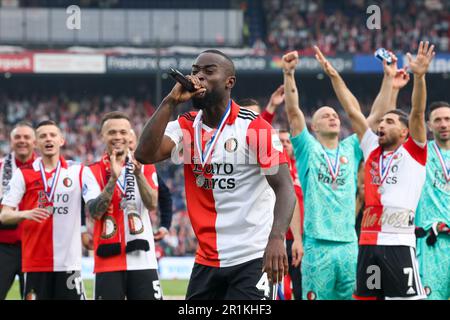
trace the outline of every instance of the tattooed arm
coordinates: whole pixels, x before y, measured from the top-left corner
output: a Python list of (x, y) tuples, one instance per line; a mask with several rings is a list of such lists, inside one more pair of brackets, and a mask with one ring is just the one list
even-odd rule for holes
[(106, 213), (109, 206), (111, 202), (114, 191), (115, 185), (118, 177), (111, 176), (108, 182), (103, 190), (98, 197), (87, 202), (87, 207), (88, 205), (90, 215), (96, 220), (100, 220), (105, 213)]

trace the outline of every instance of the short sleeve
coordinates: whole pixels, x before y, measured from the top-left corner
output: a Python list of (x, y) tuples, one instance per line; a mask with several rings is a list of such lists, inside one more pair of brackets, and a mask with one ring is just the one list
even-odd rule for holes
[(168, 122), (164, 135), (168, 136), (175, 144), (177, 149), (178, 148), (180, 143), (182, 142), (183, 136), (182, 130), (178, 120)]
[(9, 183), (6, 187), (3, 194), (2, 204), (10, 207), (17, 208), (21, 201), (26, 190), (26, 186), (24, 177), (21, 169), (16, 169), (14, 172), (12, 177)]
[(246, 140), (250, 150), (256, 154), (256, 158), (259, 165), (262, 169), (269, 169), (288, 162), (283, 152), (283, 147), (278, 135), (269, 123), (260, 117), (256, 117), (250, 124), (247, 130)]
[(364, 158), (366, 161), (372, 152), (374, 150), (379, 146), (378, 141), (378, 137), (369, 127), (365, 133), (361, 141), (360, 146), (364, 156)]
[(82, 177), (82, 183), (83, 181), (82, 190), (82, 195), (85, 202), (85, 203), (96, 198), (100, 195), (101, 191), (100, 187), (90, 168), (86, 166), (83, 170)]
[(417, 142), (410, 136), (404, 144), (404, 147), (414, 160), (415, 160), (420, 164), (424, 166), (426, 165), (427, 157), (427, 144), (420, 144)]

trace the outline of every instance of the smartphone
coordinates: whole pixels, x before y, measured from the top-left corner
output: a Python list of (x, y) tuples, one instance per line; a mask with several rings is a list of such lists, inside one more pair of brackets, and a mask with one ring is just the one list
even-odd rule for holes
[(392, 58), (388, 51), (384, 48), (380, 48), (375, 51), (374, 56), (380, 60), (381, 61), (386, 60), (387, 64), (389, 65), (393, 63), (393, 62)]
[(187, 90), (191, 92), (195, 92), (196, 90), (193, 85), (181, 72), (174, 68), (170, 68), (169, 70), (169, 74), (173, 79), (179, 83)]

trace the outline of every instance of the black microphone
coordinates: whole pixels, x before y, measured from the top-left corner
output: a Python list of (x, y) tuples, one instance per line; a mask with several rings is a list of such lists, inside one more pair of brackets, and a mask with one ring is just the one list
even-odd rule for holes
[(187, 91), (191, 92), (195, 92), (196, 90), (194, 87), (194, 86), (181, 72), (176, 69), (172, 68), (168, 69), (170, 70), (169, 74), (172, 78), (183, 86)]

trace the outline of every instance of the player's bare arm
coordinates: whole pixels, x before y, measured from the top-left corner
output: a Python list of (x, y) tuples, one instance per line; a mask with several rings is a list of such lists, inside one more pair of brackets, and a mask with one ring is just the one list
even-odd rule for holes
[(268, 278), (272, 283), (276, 283), (281, 282), (283, 277), (288, 273), (288, 260), (284, 243), (286, 233), (292, 218), (296, 200), (293, 184), (287, 164), (283, 164), (279, 166), (277, 174), (266, 176), (268, 182), (274, 191), (276, 196), (276, 200), (274, 210), (274, 218), (271, 232), (269, 236), (269, 240), (264, 254), (263, 271), (267, 272)]
[(297, 200), (295, 206), (294, 211), (290, 225), (291, 230), (294, 238), (291, 250), (292, 252), (292, 264), (294, 267), (298, 267), (304, 254), (301, 232), (301, 223), (300, 208), (299, 203)]
[(164, 132), (177, 105), (178, 105), (189, 100), (193, 97), (206, 91), (206, 89), (201, 87), (200, 83), (197, 77), (193, 76), (187, 76), (197, 90), (194, 92), (190, 92), (184, 89), (181, 84), (176, 83), (172, 90), (163, 100), (155, 113), (147, 122), (144, 127), (135, 152), (135, 157), (141, 164), (152, 164), (169, 158), (174, 147), (175, 147), (175, 143), (168, 137), (164, 135)]
[(426, 131), (425, 116), (427, 93), (425, 76), (428, 70), (430, 64), (435, 55), (434, 49), (434, 45), (430, 46), (429, 42), (424, 43), (422, 40), (419, 45), (418, 51), (414, 60), (410, 53), (407, 53), (407, 57), (409, 62), (409, 67), (414, 76), (414, 85), (412, 95), (412, 108), (409, 119), (410, 135), (416, 141), (420, 143), (426, 143)]
[(109, 206), (110, 206), (114, 191), (115, 186), (121, 171), (123, 165), (117, 160), (116, 150), (113, 150), (110, 156), (111, 170), (111, 175), (106, 185), (98, 197), (94, 199), (87, 202), (87, 207), (88, 205), (90, 215), (96, 220), (100, 220), (107, 211)]
[(149, 211), (156, 209), (157, 201), (157, 191), (151, 188), (142, 172), (142, 165), (134, 159), (132, 159), (135, 168), (134, 173), (138, 187), (140, 195), (144, 205)]
[(321, 51), (317, 46), (314, 46), (316, 53), (315, 57), (321, 65), (324, 71), (328, 76), (332, 83), (333, 88), (338, 99), (345, 111), (349, 117), (352, 124), (353, 129), (357, 134), (360, 140), (369, 127), (368, 123), (362, 112), (358, 101), (348, 88), (342, 78), (337, 71), (325, 57)]
[(4, 205), (1, 211), (0, 218), (0, 223), (6, 225), (11, 225), (16, 224), (24, 220), (31, 220), (40, 223), (47, 219), (50, 215), (46, 209), (42, 208), (35, 208), (31, 210), (18, 211), (14, 208), (9, 206)]
[(289, 124), (291, 131), (291, 136), (296, 136), (302, 132), (306, 125), (306, 123), (304, 115), (300, 108), (299, 101), (299, 95), (296, 84), (295, 79), (295, 69), (298, 63), (298, 53), (295, 51), (288, 53), (282, 57), (282, 64), (284, 79), (284, 84), (285, 106)]
[(390, 103), (393, 92), (393, 87), (394, 79), (397, 73), (397, 63), (398, 59), (393, 53), (389, 53), (392, 59), (392, 64), (388, 65), (386, 60), (383, 60), (383, 66), (384, 74), (380, 90), (376, 98), (373, 103), (370, 114), (367, 119), (369, 126), (373, 131), (377, 131), (378, 122), (386, 112), (390, 111), (393, 107)]

